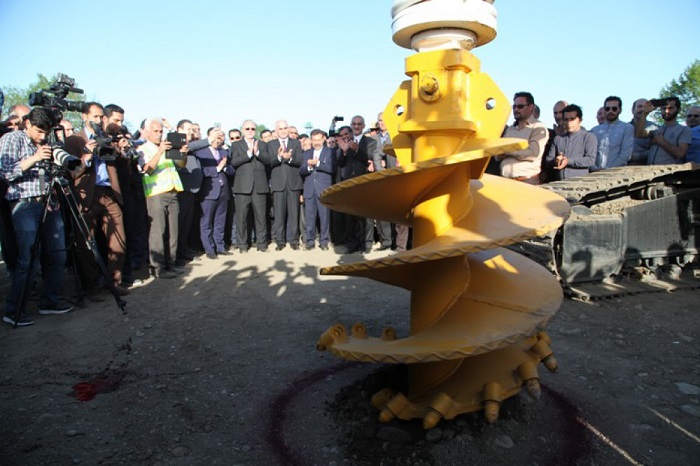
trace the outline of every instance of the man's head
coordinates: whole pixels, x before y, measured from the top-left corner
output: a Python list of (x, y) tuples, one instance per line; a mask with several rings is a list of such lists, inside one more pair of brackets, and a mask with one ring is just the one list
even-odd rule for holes
[(230, 129), (228, 135), (229, 133), (229, 139), (232, 143), (233, 142), (240, 140), (242, 137), (241, 131), (237, 129)]
[(535, 106), (534, 102), (534, 98), (530, 92), (519, 92), (514, 95), (514, 99), (512, 107), (515, 120), (519, 123), (524, 123), (533, 115)]
[(680, 99), (676, 96), (671, 96), (667, 98), (668, 102), (667, 105), (661, 108), (661, 116), (663, 120), (667, 123), (671, 123), (675, 122), (679, 111), (681, 106)]
[(610, 96), (605, 99), (603, 108), (605, 113), (605, 120), (611, 123), (617, 121), (619, 117), (622, 110), (622, 102), (620, 97), (614, 96)]
[(567, 101), (557, 101), (553, 107), (553, 117), (557, 126), (562, 125), (563, 121), (563, 109), (569, 105)]
[(574, 133), (580, 130), (582, 118), (582, 110), (579, 106), (574, 104), (570, 104), (563, 108), (563, 123), (568, 134), (569, 133)]
[(124, 109), (119, 106), (115, 104), (110, 104), (105, 106), (103, 111), (104, 113), (104, 119), (103, 124), (104, 128), (111, 124), (115, 124), (121, 127), (124, 123), (124, 117), (125, 113)]
[(380, 112), (377, 117), (377, 124), (379, 129), (381, 133), (385, 133), (387, 130), (386, 124), (384, 121), (383, 116), (383, 112)]
[(363, 133), (365, 126), (365, 122), (363, 117), (358, 115), (357, 115), (352, 118), (351, 123), (352, 132), (354, 136), (361, 136)]
[(337, 139), (336, 135), (331, 135), (327, 137), (326, 141), (326, 145), (330, 148), (335, 149), (333, 148), (337, 148)]
[(30, 111), (25, 121), (25, 132), (34, 144), (43, 144), (45, 141), (47, 133), (50, 132), (56, 123), (52, 112), (46, 108), (36, 107)]
[(86, 132), (89, 134), (94, 132), (90, 124), (92, 123), (96, 124), (102, 128), (104, 113), (104, 109), (102, 105), (96, 102), (87, 102), (83, 104), (81, 112), (81, 117), (83, 121)]
[(642, 118), (644, 115), (644, 111), (647, 104), (648, 100), (644, 98), (640, 98), (635, 101), (632, 108), (632, 113), (634, 118)]
[[(289, 126), (288, 129), (288, 137), (292, 139), (298, 139), (299, 133), (296, 127), (294, 126)], [(280, 140), (282, 138), (279, 133), (279, 132), (275, 131), (277, 132), (277, 136)]]
[(605, 122), (606, 120), (605, 115), (605, 111), (604, 107), (600, 107), (597, 112), (596, 115), (596, 119), (598, 124), (601, 124)]
[(197, 140), (201, 139), (201, 132), (200, 125), (196, 123), (192, 123), (191, 134), (191, 140)]
[(73, 135), (74, 133), (74, 128), (72, 124), (69, 120), (65, 119), (62, 119), (60, 123), (60, 124), (63, 128), (65, 136), (68, 137)]
[(315, 150), (321, 150), (323, 147), (326, 140), (326, 135), (322, 130), (318, 129), (313, 129), (310, 134), (311, 147)]
[(268, 129), (264, 129), (260, 134), (260, 137), (263, 142), (269, 142), (271, 139), (272, 141), (272, 131)]
[(9, 108), (7, 122), (8, 120), (8, 125), (12, 130), (16, 130), (23, 129), (24, 125), (23, 122), (24, 118), (30, 113), (31, 109), (27, 105), (21, 104), (15, 104)]
[[(210, 146), (215, 149), (218, 149), (223, 146), (224, 142), (224, 138), (223, 133), (219, 133), (215, 139), (211, 142)], [(209, 137), (213, 131), (217, 130), (219, 128), (217, 127), (210, 127), (207, 131), (207, 137)]]
[(299, 140), (301, 145), (301, 150), (304, 151), (309, 150), (312, 146), (311, 141), (308, 134), (303, 134), (299, 136)]
[(278, 137), (278, 139), (286, 139), (290, 136), (289, 133), (289, 129), (288, 124), (286, 120), (278, 120), (275, 125), (275, 130)]
[(250, 140), (254, 139), (257, 126), (254, 121), (250, 120), (245, 120), (242, 125), (242, 129), (243, 139)]
[(192, 133), (192, 122), (187, 119), (182, 119), (177, 123), (176, 127), (176, 131), (181, 134), (185, 134), (187, 142), (191, 141)]
[(158, 145), (161, 143), (162, 136), (163, 132), (163, 128), (162, 123), (160, 118), (152, 118), (146, 122), (147, 134), (148, 141)]
[(690, 107), (687, 111), (686, 118), (686, 124), (688, 127), (693, 128), (700, 125), (700, 106), (695, 105)]
[(350, 126), (343, 126), (338, 130), (338, 134), (339, 138), (347, 142), (351, 140), (353, 135), (353, 131)]

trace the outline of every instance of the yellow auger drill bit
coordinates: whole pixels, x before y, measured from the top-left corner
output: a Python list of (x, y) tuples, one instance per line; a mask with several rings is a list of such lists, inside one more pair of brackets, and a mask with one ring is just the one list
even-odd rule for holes
[(510, 111), (507, 99), (488, 76), (480, 72), (480, 62), (468, 50), (495, 38), (495, 10), (491, 2), (468, 0), (434, 0), (419, 2), (402, 0), (394, 3), (394, 40), (400, 45), (413, 47), (419, 52), (406, 59), (406, 73), (411, 79), (403, 82), (383, 112), (400, 166), (344, 181), (324, 191), (322, 201), (335, 211), (412, 226), (414, 249), (379, 259), (324, 268), (320, 273), (362, 276), (410, 290), (410, 336), (397, 339), (394, 329), (386, 329), (380, 338), (369, 337), (363, 324), (354, 324), (350, 334), (338, 323), (324, 333), (316, 346), (349, 360), (409, 364), (409, 393), (405, 395), (384, 390), (373, 396), (373, 405), (380, 410), (380, 420), (422, 418), (425, 429), (435, 426), (440, 420), (483, 409), (488, 422), (496, 421), (501, 401), (518, 393), (523, 385), (536, 398), (540, 392), (536, 363), (543, 362), (550, 371), (558, 368), (544, 330), (562, 302), (562, 291), (555, 277), (542, 267), (502, 246), (550, 232), (562, 224), (569, 212), (568, 202), (557, 195), (528, 184), (483, 174), (489, 157), (527, 147), (526, 140), (499, 138)]

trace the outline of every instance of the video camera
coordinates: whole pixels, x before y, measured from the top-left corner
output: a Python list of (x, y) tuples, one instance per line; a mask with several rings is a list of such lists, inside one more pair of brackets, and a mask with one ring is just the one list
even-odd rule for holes
[(59, 124), (63, 116), (62, 111), (66, 110), (71, 111), (82, 111), (82, 103), (73, 101), (66, 100), (66, 96), (71, 92), (82, 94), (83, 90), (75, 88), (75, 80), (63, 74), (59, 73), (55, 82), (47, 89), (37, 92), (31, 93), (28, 102), (30, 106), (41, 106), (51, 112), (56, 125), (47, 135), (47, 142), (51, 147), (53, 156), (52, 161), (55, 167), (47, 167), (51, 172), (58, 171), (63, 168), (71, 171), (77, 168), (81, 164), (81, 160), (65, 151), (62, 143), (57, 136), (57, 132), (62, 132), (63, 128)]

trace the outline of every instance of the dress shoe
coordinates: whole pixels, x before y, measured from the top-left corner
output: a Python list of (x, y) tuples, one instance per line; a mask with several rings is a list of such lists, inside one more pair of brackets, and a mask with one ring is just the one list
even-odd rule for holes
[(378, 250), (376, 251), (384, 251), (391, 248), (391, 246), (389, 245), (382, 245), (376, 249)]
[(307, 250), (312, 250), (316, 247), (315, 246), (314, 244), (309, 244), (305, 245), (304, 249)]
[(172, 279), (177, 277), (178, 275), (175, 273), (169, 270), (163, 269), (155, 271), (155, 276), (160, 279)]
[(328, 251), (329, 249), (330, 248), (326, 245), (322, 245), (321, 244), (320, 249), (324, 251)]
[(170, 270), (176, 274), (179, 275), (181, 275), (185, 273), (185, 269), (182, 267), (175, 265), (171, 266), (170, 265)]
[(211, 253), (206, 253), (206, 257), (213, 260), (218, 259), (218, 257), (216, 253), (210, 252)]
[(233, 255), (233, 253), (229, 251), (225, 250), (221, 250), (217, 252), (218, 255), (223, 256), (229, 256)]
[(247, 252), (247, 248), (243, 247), (240, 247), (242, 248), (239, 248), (239, 253), (243, 254)]
[(276, 251), (280, 251), (284, 249), (285, 245), (283, 244), (277, 244), (276, 248), (275, 249)]
[(266, 246), (259, 246), (261, 247), (257, 247), (257, 251), (262, 252), (266, 252), (268, 251), (268, 247)]
[(297, 244), (292, 244), (291, 247), (292, 250), (299, 250), (299, 245)]

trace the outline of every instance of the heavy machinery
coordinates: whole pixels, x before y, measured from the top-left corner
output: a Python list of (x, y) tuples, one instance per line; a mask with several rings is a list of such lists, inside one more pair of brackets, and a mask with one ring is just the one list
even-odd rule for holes
[(541, 361), (551, 372), (558, 369), (545, 328), (564, 298), (556, 277), (539, 264), (503, 247), (557, 229), (569, 214), (569, 204), (557, 194), (524, 183), (483, 174), (490, 156), (526, 147), (527, 141), (499, 138), (510, 111), (509, 101), (487, 75), (480, 72), (480, 62), (468, 51), (493, 39), (496, 34), (496, 11), (491, 0), (396, 0), (392, 10), (395, 43), (418, 52), (405, 60), (408, 79), (401, 84), (385, 109), (384, 116), (400, 166), (337, 183), (322, 194), (322, 201), (336, 211), (413, 226), (413, 249), (378, 259), (327, 267), (321, 273), (365, 277), (411, 290), (409, 337), (399, 338), (393, 328), (384, 329), (380, 337), (371, 338), (365, 324), (355, 323), (350, 332), (341, 324), (332, 325), (320, 338), (316, 347), (348, 360), (409, 364), (408, 394), (382, 390), (371, 401), (380, 411), (380, 420), (421, 418), (426, 429), (435, 426), (440, 420), (483, 409), (488, 422), (496, 421), (501, 401), (518, 393), (523, 385), (536, 398), (540, 392), (537, 365)]
[(621, 167), (592, 173), (585, 176), (548, 184), (543, 187), (566, 198), (572, 206), (572, 214), (562, 227), (539, 240), (527, 241), (515, 246), (531, 257), (550, 262), (567, 292), (581, 299), (592, 299), (639, 292), (700, 286), (700, 280), (696, 280), (698, 253), (700, 249), (700, 165), (687, 163), (675, 165)]

